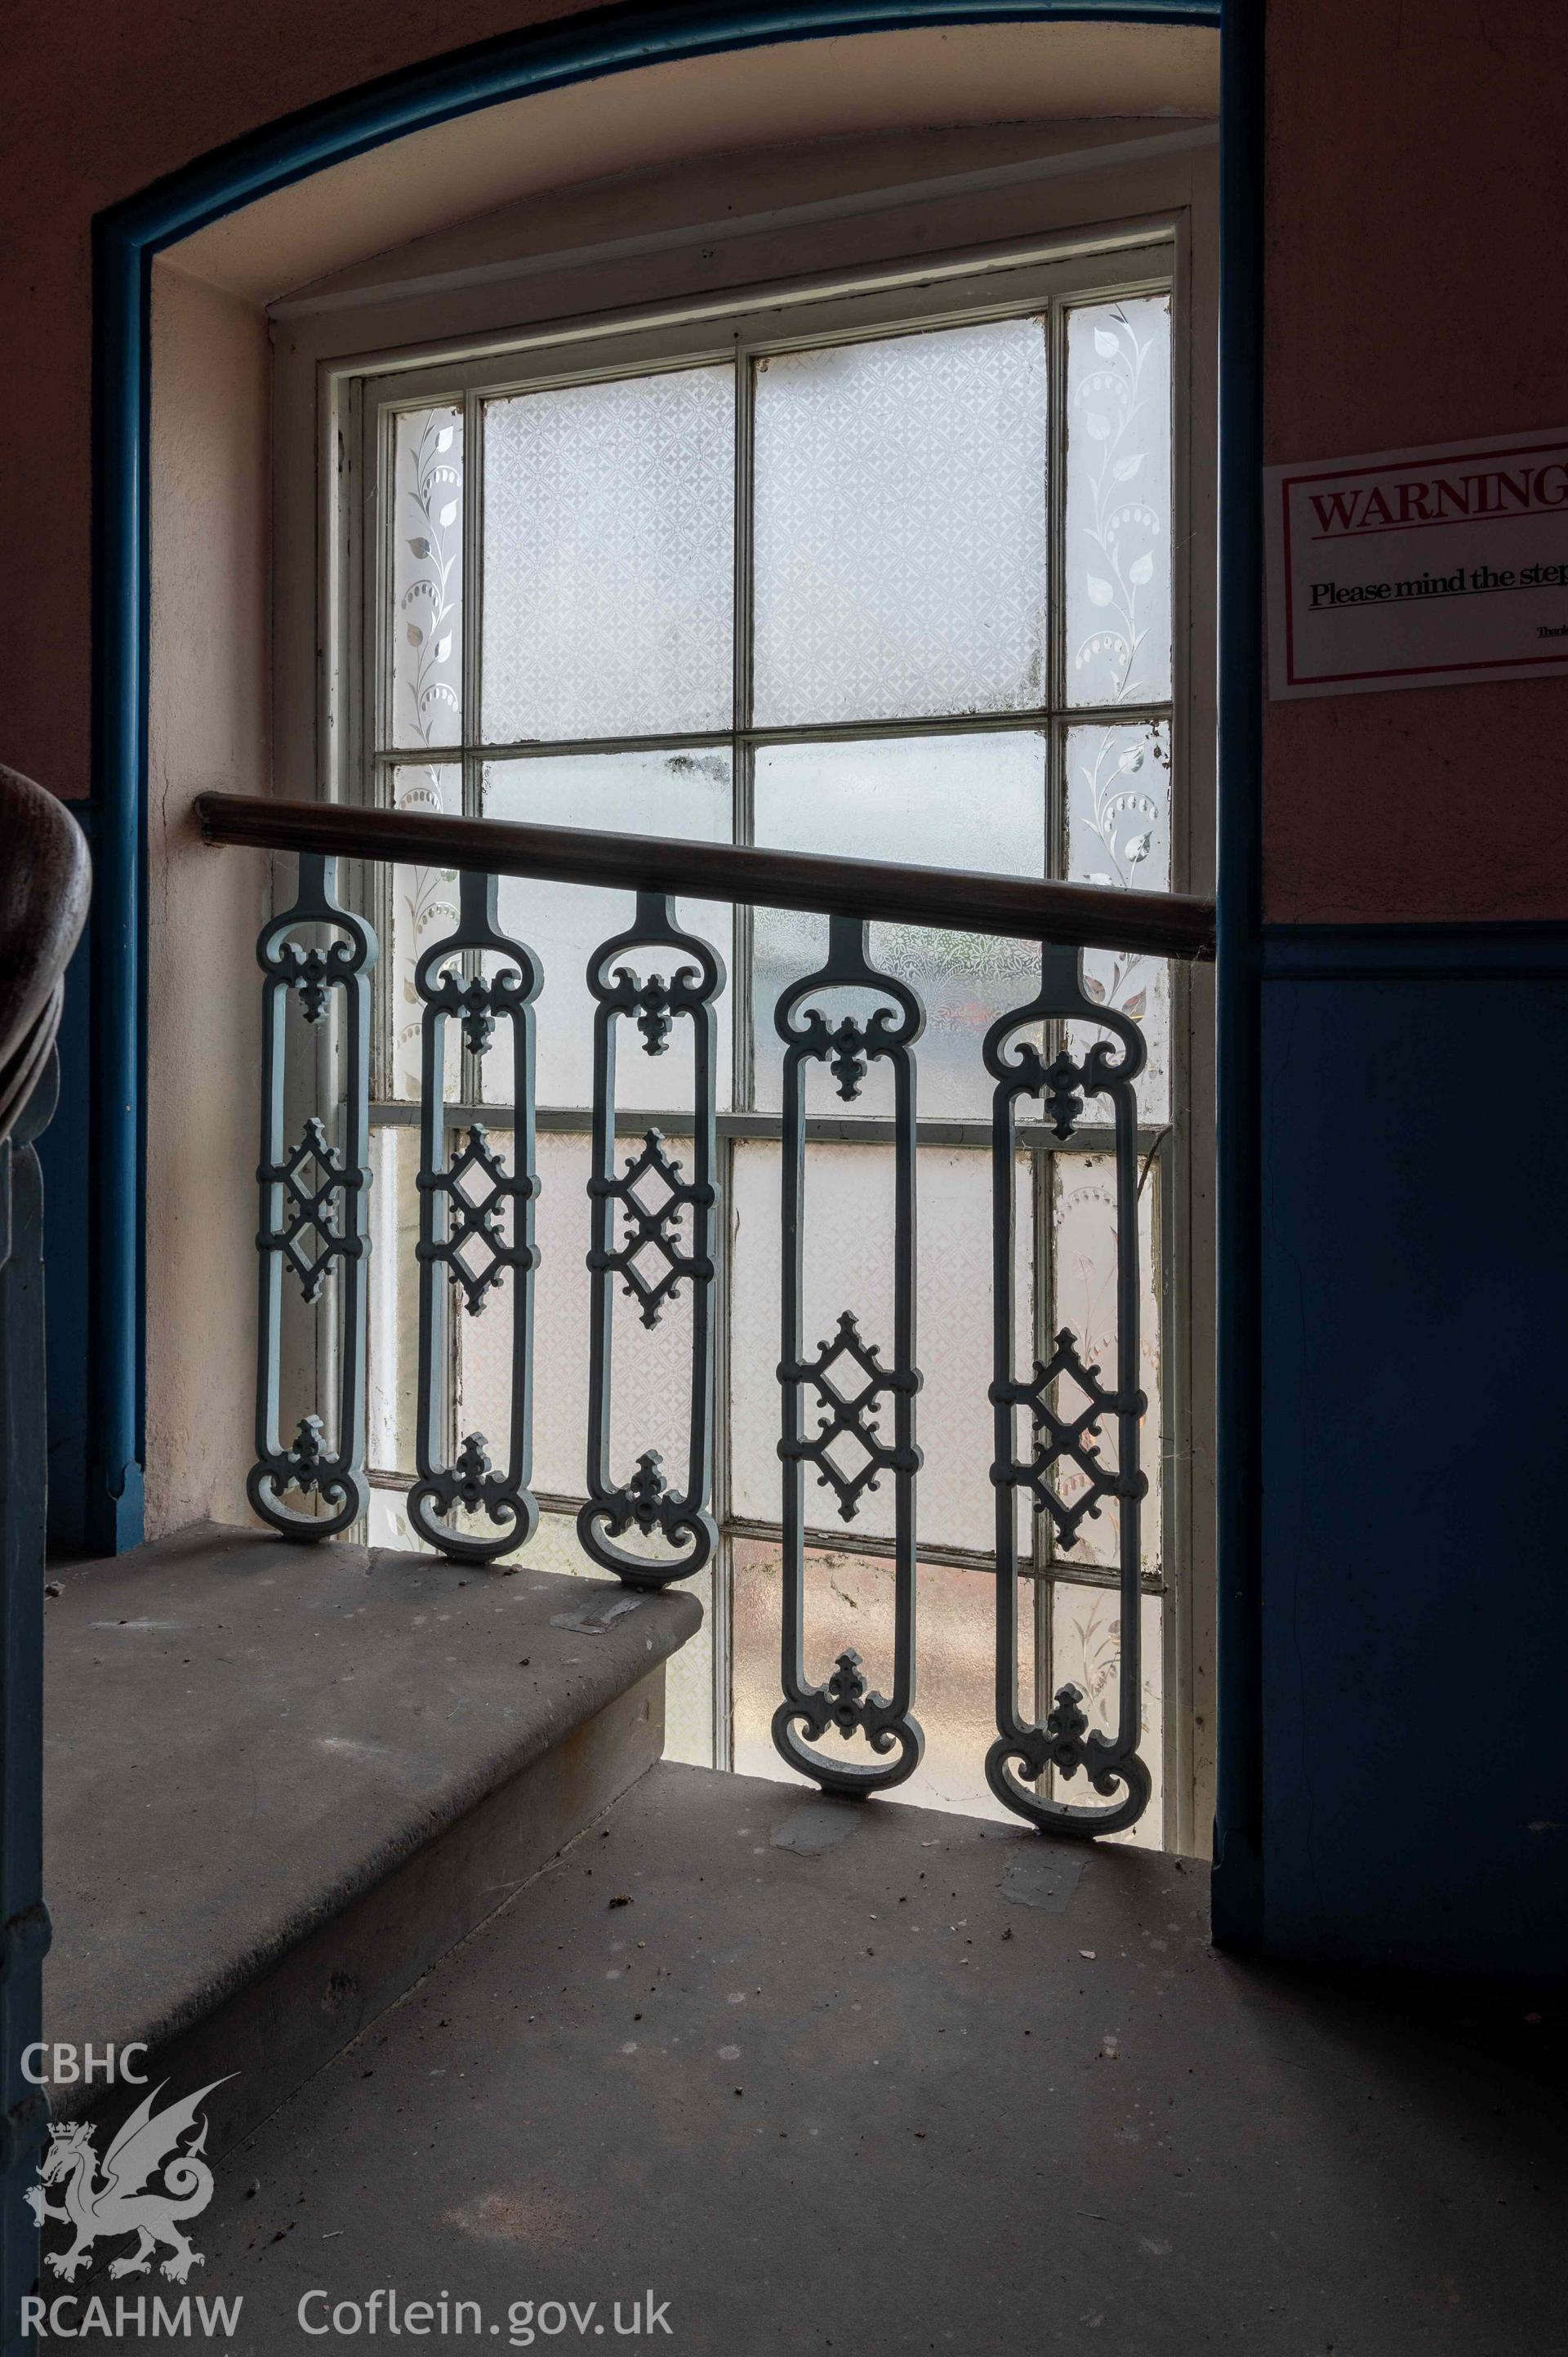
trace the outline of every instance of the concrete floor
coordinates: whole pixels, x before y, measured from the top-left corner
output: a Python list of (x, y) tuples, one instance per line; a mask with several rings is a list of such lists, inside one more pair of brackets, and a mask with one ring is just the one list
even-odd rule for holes
[[(233, 2357), (339, 2345), (299, 2329), (301, 2296), (478, 2301), (482, 2315), (426, 2345), (607, 2346), (728, 2357), (830, 2350), (843, 2357), (1080, 2350), (1094, 2357), (1545, 2357), (1564, 2348), (1563, 2107), (1505, 2068), (1328, 1995), (1310, 1995), (1220, 1959), (1208, 1946), (1203, 1869), (1123, 1848), (1090, 1851), (912, 1808), (829, 1803), (784, 1786), (662, 1765), (219, 2168), (220, 2194), (193, 2233), (207, 2260), (188, 2288), (244, 2298)], [(668, 2327), (616, 2332), (651, 2288)], [(547, 2302), (598, 2305), (578, 2326)]]

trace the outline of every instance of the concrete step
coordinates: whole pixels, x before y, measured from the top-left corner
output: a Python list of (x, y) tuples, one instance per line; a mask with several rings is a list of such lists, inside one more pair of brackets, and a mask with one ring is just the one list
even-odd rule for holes
[(1563, 2347), (1564, 2105), (1538, 2077), (1434, 2037), (1408, 2015), (1217, 1957), (1208, 1945), (1207, 1867), (1122, 1846), (1078, 1845), (903, 1804), (834, 1803), (783, 1785), (662, 1763), (521, 1901), (500, 1912), (228, 2161), (196, 2232), (202, 2292), (244, 2302), (226, 2343), (231, 2357), (320, 2350), (671, 2353), (671, 2357), (1541, 2357)]
[[(45, 1887), (55, 1931), (45, 1982), (45, 2037), (77, 2048), (145, 2042), (151, 2075), (187, 2089), (226, 2077), (209, 2107), (213, 2152), (248, 2132), (509, 1898), (661, 1755), (664, 1660), (700, 1626), (700, 1608), (679, 1590), (658, 1596), (527, 1568), (510, 1575), (334, 1542), (310, 1547), (206, 1523), (121, 1557), (56, 1571), (47, 1617)], [(125, 2090), (55, 2082), (57, 2114), (125, 2107)]]

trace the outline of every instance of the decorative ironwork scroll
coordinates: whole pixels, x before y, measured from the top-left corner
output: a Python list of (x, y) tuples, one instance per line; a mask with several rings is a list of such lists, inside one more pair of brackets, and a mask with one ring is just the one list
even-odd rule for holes
[[(1143, 1033), (1129, 1017), (1091, 1001), (1082, 987), (1078, 951), (1048, 945), (1042, 952), (1041, 991), (1030, 1004), (1000, 1017), (986, 1037), (983, 1060), (993, 1078), (993, 1415), (996, 1557), (997, 1739), (987, 1753), (986, 1780), (999, 1801), (1045, 1831), (1084, 1837), (1112, 1833), (1137, 1822), (1151, 1797), (1151, 1775), (1138, 1754), (1142, 1709), (1140, 1507), (1148, 1484), (1139, 1467), (1140, 1424), (1148, 1402), (1135, 1381), (1140, 1351), (1136, 1079), (1146, 1060)], [(1109, 1386), (1080, 1354), (1079, 1339), (1065, 1327), (1026, 1380), (1015, 1378), (1014, 1126), (1017, 1100), (1040, 1097), (1058, 1139), (1069, 1140), (1090, 1096), (1109, 1098), (1113, 1119), (1116, 1197), (1116, 1383)], [(1051, 1523), (1057, 1546), (1069, 1551), (1108, 1498), (1118, 1502), (1121, 1614), (1119, 1716), (1112, 1737), (1090, 1727), (1079, 1688), (1064, 1684), (1043, 1724), (1026, 1722), (1018, 1710), (1017, 1599), (1020, 1575), (1015, 1499), (1022, 1492)], [(1079, 1060), (1063, 1045), (1049, 1060), (1022, 1030), (1086, 1021), (1115, 1035), (1091, 1043)], [(1033, 1789), (1053, 1769), (1069, 1781), (1081, 1770), (1094, 1791), (1112, 1801), (1108, 1809), (1070, 1803)], [(1117, 1462), (1111, 1469), (1099, 1453), (1107, 1417), (1114, 1419)], [(1021, 1409), (1029, 1418), (1029, 1453), (1017, 1455), (1016, 1421)], [(1084, 1486), (1070, 1501), (1064, 1495), (1063, 1470), (1081, 1476)]]
[[(262, 1124), (260, 1182), (257, 1458), (247, 1478), (247, 1494), (257, 1515), (287, 1537), (314, 1541), (338, 1534), (365, 1512), (366, 1274), (368, 1253), (370, 976), (379, 952), (371, 927), (337, 899), (335, 860), (319, 854), (301, 854), (296, 902), (262, 930), (256, 952), (263, 975)], [(317, 1363), (337, 1372), (333, 1425), (315, 1411), (300, 1417), (293, 1441), (285, 1445), (279, 1430), (283, 1291), (285, 1276), (296, 1280), (306, 1304), (329, 1299), (337, 1309), (330, 1347), (317, 1352)], [(341, 1055), (343, 1089), (338, 1143), (332, 1141), (332, 1121), (312, 1114), (292, 1146), (285, 1132), (286, 1021), (291, 996), (307, 1025)], [(319, 1498), (328, 1511), (319, 1516), (285, 1504), (289, 1489)], [(340, 1010), (335, 1040), (324, 1028), (336, 998)], [(338, 938), (313, 938), (315, 928)]]
[[(412, 1526), (442, 1553), (461, 1560), (484, 1561), (527, 1544), (537, 1527), (539, 1508), (531, 1491), (533, 1275), (539, 1257), (534, 1240), (535, 1159), (533, 1005), (543, 977), (534, 954), (498, 929), (496, 877), (466, 871), (459, 877), (459, 912), (456, 929), (418, 958), (413, 986), (422, 1004), (421, 1105), (419, 1350), (416, 1480), (408, 1496)], [(448, 1320), (452, 1297), (460, 1295), (464, 1315), (481, 1316), (510, 1275), (513, 1288), (508, 1437), (500, 1466), (492, 1463), (486, 1434), (469, 1431), (447, 1459), (448, 1436), (455, 1427), (455, 1371)], [(493, 1046), (498, 1019), (510, 1024), (516, 1064), (510, 1170), (481, 1122), (473, 1121), (457, 1138), (448, 1124), (445, 1097), (447, 1025), (456, 1021), (469, 1051), (482, 1059)], [(485, 1514), (492, 1531), (460, 1530), (454, 1517), (456, 1508)]]
[[(638, 892), (633, 926), (603, 944), (588, 963), (587, 984), (596, 1004), (589, 1269), (591, 1286), (587, 1498), (577, 1516), (578, 1539), (590, 1559), (633, 1587), (660, 1587), (699, 1572), (713, 1554), (718, 1534), (710, 1510), (714, 1411), (716, 1156), (716, 1001), (725, 984), (724, 963), (712, 946), (676, 926), (671, 900), (657, 892)], [(691, 1288), (692, 1330), (687, 1464), (682, 1486), (671, 1486), (658, 1450), (644, 1450), (629, 1480), (617, 1484), (610, 1466), (615, 1280), (637, 1304), (643, 1326), (653, 1328), (682, 1285)], [(620, 1020), (635, 1021), (647, 1057), (665, 1053), (675, 1022), (685, 1019), (693, 1027), (693, 1136), (690, 1178), (656, 1127), (645, 1132), (640, 1150), (617, 1173), (616, 1108), (617, 1029)], [(642, 984), (619, 959), (633, 950), (673, 952), (669, 977), (654, 973)], [(647, 1540), (659, 1536), (674, 1555), (635, 1554), (616, 1544), (634, 1526)]]
[[(923, 1753), (924, 1736), (915, 1717), (916, 1480), (923, 1458), (915, 1440), (915, 1397), (922, 1381), (916, 1364), (916, 1146), (914, 1046), (924, 1027), (924, 1011), (914, 989), (870, 965), (864, 922), (833, 917), (825, 965), (790, 985), (777, 1002), (776, 1027), (784, 1044), (782, 1185), (782, 1392), (783, 1531), (782, 1702), (773, 1716), (772, 1738), (785, 1761), (829, 1791), (861, 1795), (899, 1784), (914, 1772)], [(807, 1066), (826, 1063), (844, 1101), (854, 1100), (875, 1060), (890, 1065), (894, 1082), (894, 1329), (889, 1365), (848, 1310), (810, 1357), (803, 1338), (804, 1211)], [(836, 1497), (838, 1515), (847, 1523), (857, 1518), (864, 1494), (888, 1473), (895, 1488), (895, 1660), (891, 1695), (871, 1691), (857, 1652), (844, 1650), (824, 1686), (810, 1684), (805, 1666), (805, 1473), (808, 1464)], [(846, 1014), (834, 1025), (808, 997), (844, 985), (893, 1000), (864, 1019)], [(837, 1761), (814, 1745), (832, 1727), (848, 1742), (858, 1731), (885, 1766)], [(852, 1472), (843, 1462), (853, 1451), (865, 1460)], [(891, 1413), (892, 1439), (883, 1437), (882, 1417)], [(804, 1429), (808, 1408), (817, 1415), (815, 1433)]]

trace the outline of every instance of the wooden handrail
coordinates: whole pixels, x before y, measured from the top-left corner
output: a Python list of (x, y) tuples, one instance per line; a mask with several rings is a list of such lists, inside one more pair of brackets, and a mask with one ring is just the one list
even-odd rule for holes
[(0, 1139), (8, 1134), (37, 1088), (52, 1049), (62, 1007), (64, 973), (85, 921), (91, 888), (91, 866), (85, 837), (59, 799), (16, 771), (0, 766)]
[(1211, 899), (1171, 893), (1140, 892), (985, 873), (849, 859), (746, 846), (526, 824), (511, 821), (207, 793), (193, 805), (206, 842), (483, 872), (681, 896), (1199, 961), (1215, 955), (1215, 906)]

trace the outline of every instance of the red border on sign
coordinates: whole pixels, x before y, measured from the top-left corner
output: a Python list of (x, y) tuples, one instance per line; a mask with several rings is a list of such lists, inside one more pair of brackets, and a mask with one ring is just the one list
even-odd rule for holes
[[(1319, 480), (1339, 481), (1391, 470), (1387, 460), (1358, 468), (1329, 468), (1280, 478), (1286, 633), (1286, 685), (1332, 684), (1348, 681), (1423, 676), (1433, 673), (1473, 672), (1495, 668), (1517, 669), (1568, 662), (1568, 642), (1561, 652), (1422, 665), (1394, 665), (1334, 673), (1316, 673), (1299, 677), (1294, 668), (1294, 605), (1291, 518), (1291, 495), (1294, 489)], [(1568, 449), (1568, 437), (1558, 436), (1541, 443), (1509, 445), (1500, 449), (1462, 446), (1423, 458), (1420, 463), (1436, 466), (1470, 457), (1525, 457), (1542, 451)]]

